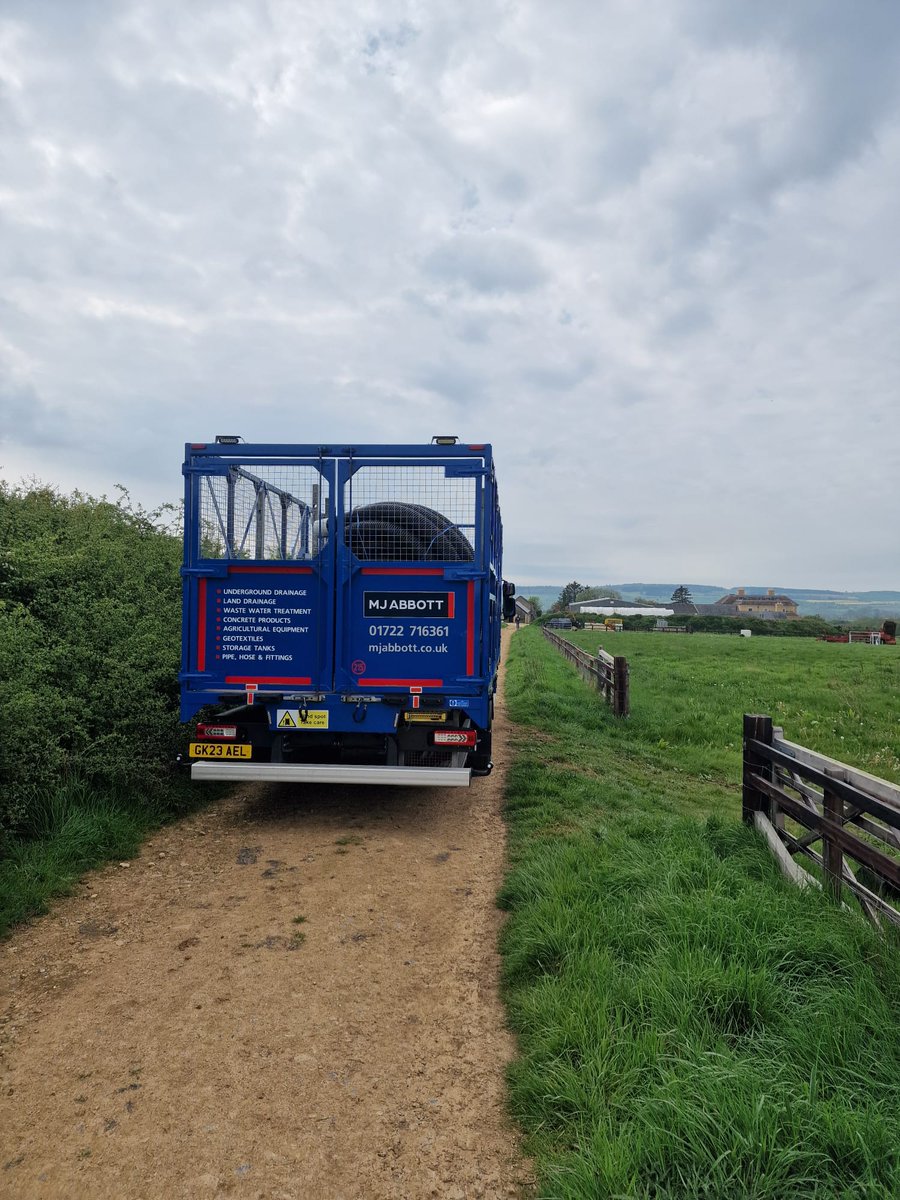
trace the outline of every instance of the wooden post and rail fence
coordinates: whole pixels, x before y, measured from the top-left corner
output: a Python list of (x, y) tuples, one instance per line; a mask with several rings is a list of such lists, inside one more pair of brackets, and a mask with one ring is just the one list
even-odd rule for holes
[[(761, 832), (784, 874), (798, 886), (823, 887), (838, 904), (843, 902), (844, 888), (855, 897), (864, 915), (878, 928), (884, 920), (900, 928), (900, 786), (787, 740), (781, 728), (775, 727), (769, 715), (743, 715), (743, 820)], [(543, 634), (606, 698), (618, 717), (629, 713), (629, 672), (626, 658), (600, 651), (596, 658), (544, 626)], [(794, 860), (797, 855), (805, 856), (821, 868), (822, 881)]]
[(627, 716), (629, 712), (629, 670), (625, 656), (612, 656), (601, 648), (596, 657), (556, 634), (545, 626), (543, 630), (544, 635), (579, 671), (583, 679), (592, 684), (603, 694), (616, 716)]
[[(822, 868), (825, 889), (840, 903), (844, 887), (855, 896), (867, 918), (878, 926), (884, 919), (900, 927), (900, 912), (886, 897), (900, 897), (900, 787), (786, 740), (768, 715), (743, 715), (743, 819), (763, 833), (784, 874), (799, 886), (823, 886), (820, 880), (800, 866), (793, 856), (803, 854)], [(865, 885), (857, 876), (857, 871), (866, 878)], [(820, 841), (821, 852), (812, 848)], [(872, 889), (882, 887), (884, 895)]]

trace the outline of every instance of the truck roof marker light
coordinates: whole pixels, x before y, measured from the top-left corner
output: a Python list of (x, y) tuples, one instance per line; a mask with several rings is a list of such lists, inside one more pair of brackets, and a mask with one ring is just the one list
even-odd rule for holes
[(432, 436), (432, 443), (441, 446), (451, 446), (459, 443), (459, 439), (457, 436), (441, 435)]
[(483, 451), (486, 444), (470, 444), (467, 448), (473, 451)]
[(235, 445), (240, 444), (244, 439), (238, 435), (216, 435), (215, 440), (216, 444), (227, 445)]
[(194, 450), (198, 450), (207, 448), (207, 443), (191, 443), (190, 448)]

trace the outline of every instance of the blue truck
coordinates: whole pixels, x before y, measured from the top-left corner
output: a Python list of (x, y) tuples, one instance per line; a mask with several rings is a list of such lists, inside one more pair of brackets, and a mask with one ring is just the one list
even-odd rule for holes
[(514, 586), (501, 578), (502, 529), (491, 445), (465, 444), (447, 436), (426, 445), (333, 446), (249, 444), (234, 436), (218, 436), (213, 442), (187, 444), (183, 469), (185, 511), (181, 720), (196, 723), (188, 754), (193, 779), (346, 782), (463, 786), (491, 769), (491, 728), (499, 660), (501, 620), (514, 615)]

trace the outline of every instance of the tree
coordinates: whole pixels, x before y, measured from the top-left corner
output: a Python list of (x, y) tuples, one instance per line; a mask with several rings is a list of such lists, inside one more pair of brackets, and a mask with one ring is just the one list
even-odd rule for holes
[(589, 586), (583, 585), (576, 581), (572, 581), (563, 588), (558, 598), (551, 607), (551, 611), (566, 611), (569, 605), (577, 601), (600, 599), (609, 599), (617, 601), (622, 599), (621, 593), (612, 587), (604, 586)]
[(693, 600), (690, 590), (684, 585), (679, 585), (674, 591), (671, 597), (671, 602), (675, 603), (692, 604)]
[(552, 607), (555, 610), (565, 610), (569, 605), (575, 601), (580, 592), (584, 590), (584, 586), (576, 581), (572, 581), (563, 587), (557, 600)]
[(539, 596), (534, 595), (526, 598), (533, 607), (536, 615), (540, 616), (543, 610)]

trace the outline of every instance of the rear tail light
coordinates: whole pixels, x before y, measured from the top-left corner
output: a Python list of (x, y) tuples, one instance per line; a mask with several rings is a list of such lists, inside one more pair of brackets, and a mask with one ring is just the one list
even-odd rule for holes
[(197, 737), (203, 739), (218, 739), (222, 740), (235, 739), (237, 736), (237, 726), (233, 725), (219, 725), (197, 724)]
[(473, 730), (436, 730), (432, 735), (433, 744), (437, 746), (451, 746), (474, 747), (477, 741), (477, 732)]

